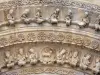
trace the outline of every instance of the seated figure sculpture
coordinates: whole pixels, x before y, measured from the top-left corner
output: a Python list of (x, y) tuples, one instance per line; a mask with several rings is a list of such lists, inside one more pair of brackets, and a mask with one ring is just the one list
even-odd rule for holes
[(60, 10), (57, 8), (54, 12), (50, 17), (52, 25), (53, 24), (57, 24), (58, 22), (58, 21)]
[(35, 22), (41, 24), (44, 20), (42, 18), (42, 13), (40, 9), (41, 8), (37, 8), (37, 10), (35, 18)]
[(21, 19), (24, 23), (29, 24), (30, 23), (30, 19), (28, 18), (30, 10), (29, 9), (25, 9), (21, 16)]
[(36, 64), (38, 60), (37, 59), (37, 55), (34, 50), (34, 49), (31, 48), (29, 51), (30, 55), (29, 53), (28, 60), (30, 64)]
[(95, 73), (99, 73), (100, 71), (100, 59), (98, 58), (97, 57), (95, 64), (95, 65), (93, 69), (93, 70)]
[(23, 52), (23, 49), (21, 48), (20, 47), (19, 52), (17, 59), (17, 62), (19, 66), (24, 66), (26, 63), (26, 57)]
[(16, 22), (14, 21), (15, 19), (13, 15), (14, 14), (14, 10), (15, 8), (14, 7), (10, 9), (8, 14), (7, 15), (7, 19), (9, 24), (12, 25)]
[(78, 56), (78, 52), (76, 50), (73, 54), (71, 61), (71, 64), (74, 66), (76, 66), (79, 60)]
[(79, 22), (79, 26), (81, 27), (85, 27), (89, 25), (90, 20), (89, 17), (89, 13), (87, 12), (86, 11), (82, 20), (82, 22)]
[(72, 11), (70, 10), (68, 10), (68, 13), (65, 18), (66, 24), (66, 26), (70, 26), (71, 25), (72, 17)]
[(88, 55), (83, 56), (82, 60), (81, 58), (80, 67), (83, 69), (87, 69), (90, 63), (90, 61), (91, 55), (87, 54)]
[(8, 50), (5, 54), (6, 58), (5, 59), (6, 67), (8, 68), (12, 68), (13, 67), (15, 63), (14, 64), (14, 59), (11, 55), (9, 51)]
[(66, 56), (66, 51), (67, 50), (63, 49), (58, 53), (57, 54), (57, 63), (62, 64), (66, 63), (65, 62)]

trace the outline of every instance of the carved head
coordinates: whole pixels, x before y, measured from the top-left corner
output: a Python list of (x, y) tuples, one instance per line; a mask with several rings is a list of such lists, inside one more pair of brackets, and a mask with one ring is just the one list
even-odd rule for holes
[(41, 9), (39, 8), (37, 8), (36, 17), (37, 18), (38, 17), (42, 17), (41, 13)]
[(89, 13), (87, 12), (85, 12), (84, 16), (85, 18), (88, 17)]
[(58, 7), (55, 12), (55, 14), (57, 14), (58, 15), (60, 11), (60, 9)]
[(13, 14), (15, 8), (13, 7), (9, 10), (9, 14)]
[(32, 47), (29, 51), (30, 53), (34, 53), (34, 49)]
[(19, 50), (19, 54), (23, 55), (21, 54), (23, 54), (23, 49), (21, 47)]
[(98, 57), (96, 60), (96, 63), (100, 62), (100, 59)]
[(76, 50), (73, 55), (75, 57), (77, 57), (78, 53)]
[(67, 50), (63, 49), (62, 50), (60, 53), (61, 55), (66, 53), (66, 51)]
[(71, 16), (72, 15), (72, 11), (70, 10), (68, 10), (68, 16)]
[(25, 15), (29, 14), (30, 9), (29, 11), (29, 9), (24, 9), (26, 10), (22, 13)]
[(92, 58), (91, 57), (91, 55), (87, 54), (86, 57), (88, 59)]
[(41, 11), (41, 9), (39, 8), (37, 8), (37, 12)]
[(10, 52), (8, 50), (5, 54), (5, 55), (7, 58), (10, 57)]

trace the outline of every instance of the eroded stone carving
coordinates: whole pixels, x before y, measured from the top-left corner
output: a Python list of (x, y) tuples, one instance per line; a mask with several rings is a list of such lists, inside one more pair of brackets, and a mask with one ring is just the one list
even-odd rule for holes
[(21, 20), (25, 23), (27, 24), (30, 23), (30, 19), (28, 18), (29, 16), (30, 10), (29, 9), (25, 9), (21, 16)]
[(40, 8), (37, 8), (36, 14), (35, 17), (35, 21), (40, 24), (44, 21), (42, 17), (42, 12)]
[(73, 52), (72, 58), (70, 63), (74, 66), (76, 66), (77, 65), (79, 60), (78, 53), (76, 50), (75, 52)]
[(19, 66), (24, 66), (26, 63), (26, 55), (24, 53), (22, 47), (21, 49), (20, 47), (19, 52), (17, 59), (17, 62)]
[(66, 26), (70, 26), (71, 25), (72, 17), (72, 11), (70, 10), (68, 10), (68, 13), (65, 18), (66, 24)]
[(47, 47), (43, 49), (41, 54), (40, 61), (44, 64), (53, 64), (55, 60), (54, 50), (48, 47)]
[(89, 25), (90, 21), (89, 17), (89, 13), (87, 12), (86, 11), (82, 20), (82, 22), (79, 22), (79, 26), (81, 27), (85, 27)]
[[(44, 41), (48, 42), (46, 41), (53, 42), (59, 42), (66, 43), (75, 44), (79, 46), (83, 45), (85, 47), (96, 50), (96, 51), (100, 51), (99, 47), (100, 45), (99, 44), (99, 40), (91, 40), (94, 39), (86, 36), (85, 36), (74, 34), (74, 37), (72, 33), (65, 32), (67, 33), (63, 32), (64, 33), (60, 32), (58, 33), (51, 31), (45, 31), (33, 32), (33, 30), (30, 34), (30, 32), (27, 32), (28, 35), (26, 35), (26, 32), (20, 32), (22, 33), (19, 32), (15, 34), (14, 32), (14, 35), (11, 34), (4, 36), (3, 35), (0, 39), (0, 47), (3, 47), (16, 44), (20, 43), (31, 42), (40, 41)], [(50, 36), (49, 33), (52, 33)], [(53, 38), (50, 37), (51, 35), (52, 37)], [(12, 37), (9, 37), (10, 36)], [(12, 41), (14, 42), (11, 42)]]
[(68, 49), (66, 53), (66, 58), (65, 62), (69, 64), (70, 64), (72, 56), (72, 52)]
[(87, 54), (83, 56), (80, 61), (80, 67), (83, 69), (87, 69), (90, 63), (90, 61), (91, 55)]
[(50, 17), (52, 25), (53, 24), (57, 24), (58, 22), (60, 10), (61, 9), (57, 8)]
[(95, 65), (93, 68), (93, 70), (95, 73), (99, 73), (100, 71), (100, 58), (96, 58)]
[(12, 7), (9, 11), (9, 13), (7, 15), (7, 19), (10, 25), (13, 25), (15, 22), (14, 14), (15, 10), (15, 7)]
[(29, 51), (28, 62), (31, 64), (36, 64), (38, 61), (37, 55), (33, 48), (32, 47)]
[(98, 31), (100, 30), (100, 14), (97, 18), (96, 22), (98, 23), (96, 24), (95, 25), (95, 30)]
[(10, 55), (12, 54), (8, 51), (6, 51), (5, 54), (6, 57), (5, 58), (6, 67), (9, 68), (10, 68), (14, 67), (15, 62), (13, 56)]
[(64, 64), (65, 63), (66, 55), (66, 51), (67, 50), (63, 49), (57, 53), (57, 63), (60, 64)]

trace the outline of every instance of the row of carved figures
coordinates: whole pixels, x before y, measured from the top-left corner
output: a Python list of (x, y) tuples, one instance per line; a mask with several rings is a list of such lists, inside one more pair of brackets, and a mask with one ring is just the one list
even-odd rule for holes
[[(32, 47), (28, 52), (28, 54), (25, 54), (23, 49), (21, 48), (20, 47), (18, 55), (14, 57), (14, 56), (11, 55), (10, 51), (6, 51), (5, 54), (5, 66), (6, 68), (10, 69), (8, 68), (13, 68), (15, 64), (16, 65), (17, 65), (21, 67), (22, 66), (24, 66), (29, 63), (32, 65), (37, 63), (40, 62), (44, 64), (50, 64), (48, 65), (52, 64), (56, 64), (55, 63), (63, 65), (64, 64), (69, 64), (75, 67), (79, 66), (80, 68), (85, 69), (83, 70), (89, 69), (89, 65), (93, 62), (90, 62), (90, 59), (93, 57), (89, 54), (84, 54), (81, 58), (80, 60), (79, 56), (79, 52), (77, 51), (72, 52), (68, 50), (68, 51), (64, 49), (63, 49), (59, 51), (55, 54), (55, 50), (52, 49), (48, 47), (46, 47), (46, 49), (45, 47), (39, 55), (38, 55), (36, 51), (35, 53), (35, 51)], [(90, 68), (93, 72), (98, 73), (100, 72), (100, 58), (93, 59), (95, 60), (95, 65), (91, 68)], [(3, 66), (2, 68), (1, 66), (1, 69), (5, 67)]]
[(1, 23), (1, 25), (5, 25), (10, 24), (8, 25), (13, 25), (17, 23), (23, 23), (28, 24), (32, 22), (34, 22), (40, 24), (44, 22), (48, 22), (52, 24), (56, 24), (60, 22), (66, 23), (66, 27), (67, 26), (73, 25), (71, 24), (77, 25), (81, 28), (88, 27), (96, 30), (100, 30), (100, 14), (97, 19), (96, 22), (98, 23), (94, 25), (89, 25), (90, 21), (89, 17), (89, 13), (87, 12), (84, 13), (84, 17), (83, 17), (81, 22), (79, 21), (72, 21), (72, 19), (73, 15), (71, 10), (68, 10), (68, 11), (67, 15), (66, 15), (64, 20), (60, 21), (59, 19), (60, 9), (58, 8), (51, 14), (50, 18), (46, 19), (43, 19), (42, 14), (42, 12), (40, 8), (37, 8), (36, 14), (34, 18), (29, 18), (30, 9), (29, 11), (29, 9), (25, 9), (21, 16), (19, 20), (16, 20), (14, 17), (13, 13), (15, 12), (15, 8), (13, 7), (14, 8), (10, 9), (8, 15), (7, 13), (7, 18), (8, 22)]

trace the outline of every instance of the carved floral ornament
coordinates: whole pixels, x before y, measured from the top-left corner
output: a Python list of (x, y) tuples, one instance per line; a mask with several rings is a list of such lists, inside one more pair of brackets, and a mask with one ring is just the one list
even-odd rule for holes
[(79, 46), (83, 46), (87, 48), (94, 49), (92, 50), (100, 51), (100, 49), (99, 45), (100, 47), (99, 40), (93, 38), (88, 36), (85, 36), (73, 33), (67, 32), (66, 33), (64, 32), (54, 31), (56, 32), (50, 31), (46, 30), (48, 31), (43, 31), (39, 30), (41, 31), (36, 32), (38, 31), (23, 32), (18, 32), (10, 34), (4, 35), (3, 34), (0, 38), (0, 47), (2, 48), (3, 47), (12, 45), (21, 43), (36, 42), (52, 42), (61, 43), (65, 43), (74, 44)]

